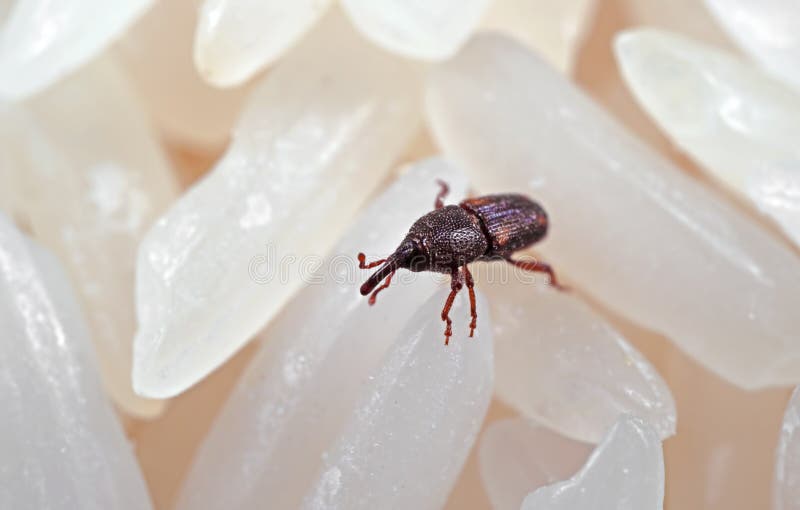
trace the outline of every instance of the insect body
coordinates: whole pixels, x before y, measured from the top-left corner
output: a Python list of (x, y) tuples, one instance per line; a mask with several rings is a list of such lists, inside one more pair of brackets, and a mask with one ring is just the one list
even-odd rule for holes
[(473, 336), (477, 318), (473, 278), (467, 266), (470, 262), (482, 260), (503, 260), (524, 270), (547, 273), (553, 286), (559, 287), (553, 269), (547, 264), (537, 261), (519, 261), (511, 258), (512, 254), (541, 240), (547, 233), (548, 219), (542, 207), (525, 196), (517, 194), (500, 194), (467, 199), (456, 205), (444, 206), (443, 201), (448, 192), (448, 186), (439, 180), (441, 190), (435, 199), (435, 209), (417, 220), (396, 250), (388, 258), (366, 263), (364, 253), (358, 253), (359, 268), (365, 269), (381, 266), (360, 288), (361, 295), (370, 295), (369, 304), (374, 304), (378, 293), (390, 285), (392, 276), (399, 269), (407, 269), (415, 272), (434, 271), (451, 275), (451, 290), (441, 314), (442, 321), (446, 321), (445, 340), (446, 346), (452, 333), (452, 323), (449, 312), (455, 297), (465, 283), (469, 293), (471, 309), (470, 338)]

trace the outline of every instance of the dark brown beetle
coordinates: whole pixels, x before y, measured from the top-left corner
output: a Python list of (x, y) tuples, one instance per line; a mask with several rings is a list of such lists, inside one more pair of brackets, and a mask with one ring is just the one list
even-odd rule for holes
[[(449, 312), (456, 295), (462, 288), (461, 270), (469, 293), (471, 309), (470, 338), (473, 336), (477, 318), (473, 278), (467, 266), (470, 262), (484, 260), (503, 260), (524, 270), (547, 273), (553, 286), (560, 288), (551, 266), (538, 261), (518, 261), (511, 258), (512, 253), (536, 243), (547, 234), (548, 218), (543, 208), (525, 196), (517, 194), (488, 195), (464, 200), (458, 205), (444, 206), (443, 201), (449, 190), (445, 182), (437, 181), (442, 188), (435, 200), (435, 210), (423, 216), (413, 224), (402, 243), (388, 258), (366, 263), (364, 253), (358, 253), (359, 267), (364, 270), (383, 264), (360, 288), (361, 295), (371, 294), (368, 304), (373, 305), (379, 292), (388, 287), (395, 272), (402, 268), (415, 272), (434, 271), (451, 275), (451, 290), (441, 314), (442, 321), (446, 321), (445, 346), (449, 343), (452, 330)], [(385, 283), (378, 285), (385, 278)]]

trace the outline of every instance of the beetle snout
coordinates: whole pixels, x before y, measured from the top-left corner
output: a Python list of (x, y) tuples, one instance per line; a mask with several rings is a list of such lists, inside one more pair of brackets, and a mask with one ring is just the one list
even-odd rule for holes
[(360, 295), (365, 296), (372, 292), (377, 284), (377, 282), (373, 283), (371, 279), (368, 279), (365, 283), (361, 285), (360, 290)]

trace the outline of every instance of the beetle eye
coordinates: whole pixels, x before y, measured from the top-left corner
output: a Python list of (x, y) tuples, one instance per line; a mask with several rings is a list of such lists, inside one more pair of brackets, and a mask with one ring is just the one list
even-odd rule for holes
[(409, 269), (412, 271), (425, 271), (428, 267), (428, 258), (421, 252), (416, 252), (409, 260)]
[(424, 271), (428, 270), (430, 262), (427, 251), (423, 242), (416, 238), (408, 239), (403, 243), (405, 248), (407, 264), (408, 269), (415, 272)]

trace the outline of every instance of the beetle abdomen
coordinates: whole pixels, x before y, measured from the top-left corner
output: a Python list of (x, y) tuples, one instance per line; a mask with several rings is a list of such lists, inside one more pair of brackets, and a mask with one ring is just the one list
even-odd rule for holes
[(548, 221), (546, 213), (542, 207), (525, 196), (517, 194), (499, 194), (479, 197), (464, 200), (460, 205), (465, 209), (475, 214), (481, 221), (488, 239), (491, 244), (492, 255), (505, 255), (526, 247), (538, 241), (544, 237), (547, 231)]

